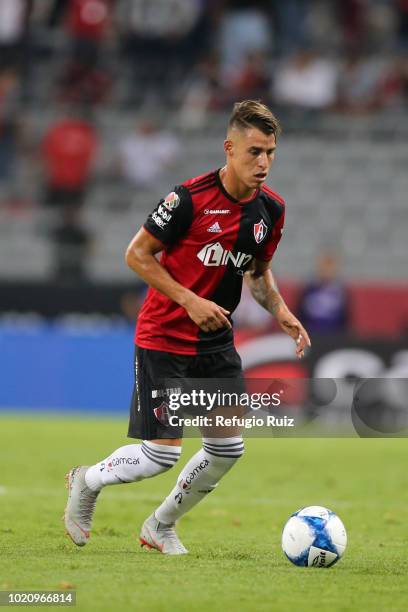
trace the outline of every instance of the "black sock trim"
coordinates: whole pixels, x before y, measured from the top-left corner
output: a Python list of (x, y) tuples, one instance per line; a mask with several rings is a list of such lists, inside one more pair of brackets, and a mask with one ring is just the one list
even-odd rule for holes
[(169, 468), (173, 467), (173, 464), (168, 464), (161, 462), (149, 455), (147, 451), (146, 452), (146, 448), (142, 447), (141, 450), (149, 460), (165, 468)]
[(151, 454), (160, 459), (160, 458), (175, 462), (179, 459), (181, 453), (179, 454), (172, 453), (168, 453), (165, 451), (162, 452), (153, 450), (148, 446), (144, 444), (142, 444), (142, 448), (144, 448), (150, 452)]
[(211, 455), (217, 457), (236, 458), (238, 458), (242, 456), (243, 452), (243, 450), (237, 454), (216, 453), (215, 453), (208, 449), (204, 447), (205, 452), (206, 452)]
[(174, 452), (166, 450), (160, 451), (162, 450), (153, 449), (152, 450), (148, 444), (149, 441), (142, 441), (142, 446), (144, 446), (146, 447), (153, 452), (164, 453), (178, 457), (181, 453), (181, 447), (178, 448), (180, 448), (180, 452)]
[(205, 442), (203, 442), (203, 445), (207, 446), (214, 449), (228, 449), (234, 450), (233, 446), (234, 447), (243, 446), (245, 442), (241, 441), (240, 442), (228, 444), (213, 444)]

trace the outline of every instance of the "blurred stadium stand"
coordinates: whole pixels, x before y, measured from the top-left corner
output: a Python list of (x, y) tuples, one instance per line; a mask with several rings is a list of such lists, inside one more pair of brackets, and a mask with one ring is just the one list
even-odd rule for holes
[[(70, 312), (119, 316), (127, 322), (135, 316), (143, 287), (123, 263), (124, 250), (152, 207), (180, 181), (224, 164), (222, 143), (232, 102), (243, 97), (258, 96), (271, 105), (284, 126), (269, 184), (287, 200), (286, 232), (273, 265), (288, 302), (294, 309), (302, 284), (313, 275), (315, 258), (327, 248), (337, 253), (341, 261), (341, 276), (350, 288), (351, 306), (350, 332), (361, 337), (399, 337), (408, 330), (407, 264), (408, 260), (408, 59), (407, 2), (398, 0), (214, 0), (44, 0), (1, 0), (0, 25), (0, 297), (0, 319), (9, 331), (16, 314), (34, 312), (50, 318)], [(55, 228), (61, 223), (62, 210), (44, 206), (46, 184), (41, 143), (56, 119), (77, 113), (95, 127), (99, 142), (84, 203), (78, 206), (78, 222), (90, 247), (82, 249), (84, 275), (76, 280), (55, 277)], [(118, 153), (121, 141), (147, 120), (178, 140), (176, 164), (164, 168), (153, 184), (130, 185), (118, 168)], [(336, 99), (317, 109), (297, 103), (277, 104), (274, 79), (293, 53), (312, 51), (336, 82)], [(239, 326), (250, 329), (252, 316), (241, 316)]]
[[(407, 144), (408, 124), (403, 117), (376, 117), (367, 118), (325, 118), (308, 130), (306, 121), (301, 133), (285, 124), (286, 131), (281, 140), (269, 183), (285, 197), (287, 204), (286, 235), (279, 249), (276, 266), (280, 276), (300, 279), (310, 272), (314, 259), (321, 249), (330, 246), (342, 253), (344, 273), (349, 279), (405, 279), (407, 272), (408, 244), (407, 236), (408, 220), (408, 149)], [(151, 187), (131, 188), (124, 182), (99, 173), (89, 190), (83, 214), (84, 224), (97, 239), (89, 263), (89, 275), (92, 280), (108, 281), (113, 278), (130, 281), (132, 276), (123, 263), (124, 249), (152, 207), (178, 183), (189, 177), (223, 165), (222, 143), (226, 116), (210, 116), (204, 130), (186, 133), (178, 129), (182, 154), (177, 167), (163, 173), (159, 181)], [(16, 180), (2, 196), (0, 256), (0, 278), (45, 281), (50, 275), (52, 260), (52, 245), (45, 230), (53, 216), (39, 206), (42, 186), (37, 177), (31, 176), (33, 160), (21, 161)], [(100, 136), (104, 144), (99, 160), (100, 168), (110, 168), (112, 156), (121, 135), (134, 129), (135, 118), (133, 113), (129, 114), (111, 112), (100, 125)], [(36, 119), (46, 126), (47, 118), (43, 122), (36, 112)]]

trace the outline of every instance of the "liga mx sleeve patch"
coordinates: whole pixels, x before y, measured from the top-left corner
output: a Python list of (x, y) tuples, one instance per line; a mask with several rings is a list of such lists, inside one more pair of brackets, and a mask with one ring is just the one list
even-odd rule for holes
[(180, 203), (180, 199), (178, 195), (173, 191), (167, 195), (163, 202), (163, 206), (168, 210), (171, 211), (178, 207)]
[(191, 196), (186, 187), (182, 186), (177, 186), (174, 191), (170, 192), (164, 199), (161, 199), (155, 208), (149, 215), (143, 227), (167, 247), (173, 245), (181, 238), (191, 225), (193, 214), (193, 206)]

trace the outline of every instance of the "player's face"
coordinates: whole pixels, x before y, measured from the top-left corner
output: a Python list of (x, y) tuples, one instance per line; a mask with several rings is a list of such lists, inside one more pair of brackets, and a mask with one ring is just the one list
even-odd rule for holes
[(235, 133), (226, 141), (226, 149), (228, 160), (228, 164), (231, 164), (238, 179), (250, 189), (257, 189), (266, 179), (275, 156), (276, 142), (274, 135), (267, 135), (255, 128), (251, 128), (246, 130), (234, 130)]

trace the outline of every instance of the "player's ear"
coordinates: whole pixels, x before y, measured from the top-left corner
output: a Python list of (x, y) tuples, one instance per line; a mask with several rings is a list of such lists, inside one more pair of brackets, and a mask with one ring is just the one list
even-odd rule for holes
[(226, 155), (228, 156), (232, 154), (233, 148), (233, 144), (232, 140), (228, 139), (227, 138), (224, 142), (224, 150)]

